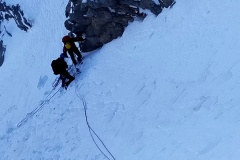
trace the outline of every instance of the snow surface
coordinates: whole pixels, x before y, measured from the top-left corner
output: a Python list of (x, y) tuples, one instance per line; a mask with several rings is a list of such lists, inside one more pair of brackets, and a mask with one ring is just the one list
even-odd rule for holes
[[(201, 0), (197, 1), (187, 0), (178, 0), (172, 9), (165, 9), (160, 15), (156, 17), (150, 13), (143, 22), (136, 21), (129, 25), (121, 38), (115, 40), (94, 52), (84, 54), (84, 61), (81, 74), (77, 75), (75, 83), (72, 83), (66, 92), (59, 92), (32, 117), (19, 127), (16, 126), (32, 111), (40, 105), (52, 89), (52, 84), (56, 77), (52, 72), (50, 65), (51, 61), (60, 55), (62, 48), (61, 37), (69, 32), (63, 26), (65, 19), (64, 12), (67, 0), (50, 1), (46, 0), (12, 0), (8, 2), (12, 4), (20, 3), (26, 17), (30, 19), (34, 27), (27, 33), (21, 31), (14, 26), (13, 22), (9, 22), (8, 30), (12, 33), (13, 37), (5, 37), (4, 41), (7, 45), (5, 62), (0, 69), (0, 160), (32, 159), (37, 160), (55, 159), (88, 160), (102, 160), (107, 159), (97, 148), (91, 138), (85, 121), (83, 101), (76, 94), (84, 96), (90, 125), (103, 141), (116, 160), (237, 160), (240, 156), (240, 110), (239, 106), (240, 100), (240, 59), (239, 55), (240, 21), (238, 15), (240, 7), (240, 0), (223, 1), (215, 0)], [(100, 147), (107, 156), (112, 159), (101, 144)]]

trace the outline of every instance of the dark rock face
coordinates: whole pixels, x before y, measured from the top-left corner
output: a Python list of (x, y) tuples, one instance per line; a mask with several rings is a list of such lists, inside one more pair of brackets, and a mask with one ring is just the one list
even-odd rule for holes
[[(26, 31), (32, 27), (32, 26), (24, 16), (24, 14), (22, 10), (21, 11), (19, 4), (10, 6), (6, 5), (6, 3), (1, 0), (0, 1), (0, 22), (1, 32), (0, 30), (1, 37), (4, 37), (5, 35), (12, 36), (11, 33), (8, 32), (6, 27), (4, 26), (3, 28), (3, 21), (8, 21), (12, 19), (14, 20), (18, 27), (19, 28), (24, 31)], [(6, 50), (6, 46), (3, 44), (3, 40), (0, 39), (0, 66), (3, 64), (4, 60), (4, 55)]]
[(6, 49), (4, 45), (3, 46), (3, 42), (4, 41), (0, 40), (0, 65), (1, 67), (4, 61), (4, 56)]
[(146, 13), (140, 12), (140, 8), (150, 10), (153, 14), (157, 15), (165, 8), (171, 7), (175, 2), (174, 0), (159, 0), (159, 4), (157, 4), (151, 0), (97, 0), (93, 1), (89, 0), (83, 4), (82, 0), (70, 0), (66, 8), (66, 17), (69, 17), (69, 19), (65, 21), (65, 27), (70, 31), (70, 35), (74, 33), (76, 36), (80, 36), (85, 32), (87, 39), (81, 44), (81, 48), (83, 52), (87, 52), (92, 51), (117, 38), (123, 34), (125, 27), (127, 27), (129, 23), (134, 21), (136, 19), (142, 20), (146, 17)]

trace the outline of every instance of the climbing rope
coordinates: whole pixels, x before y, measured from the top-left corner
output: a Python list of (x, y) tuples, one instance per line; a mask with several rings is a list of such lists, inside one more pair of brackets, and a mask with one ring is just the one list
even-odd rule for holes
[(17, 124), (17, 126), (18, 128), (25, 124), (29, 118), (33, 117), (44, 105), (48, 102), (59, 92), (61, 87), (49, 98), (48, 97), (50, 96), (57, 86), (58, 85), (54, 86), (50, 93), (46, 96), (42, 103), (32, 111), (28, 113), (27, 114), (25, 118)]
[[(75, 78), (75, 92), (78, 98), (81, 100), (84, 107), (84, 110), (86, 123), (88, 127), (90, 135), (94, 143), (100, 152), (109, 160), (111, 160), (102, 150), (97, 143), (94, 137), (94, 135), (95, 135), (105, 149), (111, 156), (113, 160), (115, 160), (115, 158), (109, 150), (101, 139), (97, 134), (92, 128), (89, 123), (87, 113), (87, 105), (85, 100), (83, 96), (79, 94), (78, 95), (77, 88), (77, 81)], [(31, 112), (27, 114), (25, 118), (17, 124), (17, 126), (18, 128), (25, 124), (29, 118), (33, 117), (44, 105), (48, 102), (60, 91), (61, 87), (51, 96), (52, 93), (58, 85), (59, 83), (59, 79), (57, 80), (55, 80), (52, 91), (46, 96), (43, 102)], [(74, 74), (75, 76), (76, 74), (76, 70)], [(51, 97), (49, 98), (48, 98), (49, 96)]]
[[(87, 105), (85, 100), (83, 96), (79, 94), (78, 95), (77, 88), (77, 81), (75, 78), (75, 92), (78, 98), (81, 100), (84, 107), (85, 119), (87, 125), (89, 130), (90, 135), (94, 143), (100, 152), (109, 160), (111, 159), (102, 151), (102, 150), (97, 143), (94, 137), (94, 134), (101, 143), (105, 149), (111, 156), (113, 159), (114, 160), (115, 160), (115, 158), (109, 150), (101, 139), (92, 128), (90, 124), (89, 123), (87, 113)], [(76, 75), (76, 71), (74, 74)]]

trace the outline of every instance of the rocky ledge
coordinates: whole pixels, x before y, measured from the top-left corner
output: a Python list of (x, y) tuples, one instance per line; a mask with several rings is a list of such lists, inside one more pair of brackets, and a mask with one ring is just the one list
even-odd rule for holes
[(158, 4), (151, 0), (95, 0), (93, 1), (89, 0), (85, 1), (81, 0), (69, 0), (68, 4), (66, 8), (66, 17), (68, 18), (65, 22), (66, 29), (70, 31), (70, 35), (81, 36), (84, 32), (87, 38), (81, 45), (82, 52), (89, 52), (101, 47), (105, 44), (117, 38), (123, 34), (125, 27), (127, 27), (129, 23), (135, 20), (143, 20), (147, 14), (143, 10), (148, 10), (157, 15), (161, 13), (164, 8), (172, 7), (175, 3), (175, 0), (158, 0)]

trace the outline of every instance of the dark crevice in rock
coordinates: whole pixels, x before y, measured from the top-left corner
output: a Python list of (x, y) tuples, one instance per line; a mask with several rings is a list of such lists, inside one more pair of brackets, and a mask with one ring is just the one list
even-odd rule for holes
[(3, 42), (4, 41), (0, 40), (0, 65), (1, 67), (4, 61), (4, 57), (6, 49), (6, 46), (3, 45)]
[(5, 31), (11, 38), (12, 36), (12, 34), (11, 33), (7, 31), (6, 27), (4, 26)]
[(143, 12), (140, 12), (140, 9), (150, 10), (153, 14), (157, 15), (161, 13), (164, 8), (172, 7), (173, 4), (175, 4), (175, 0), (159, 0), (159, 4), (157, 4), (151, 0), (97, 0), (93, 1), (89, 0), (83, 3), (82, 0), (69, 0), (65, 13), (68, 18), (65, 22), (66, 29), (70, 31), (70, 35), (73, 33), (80, 37), (82, 33), (86, 33), (87, 39), (81, 44), (81, 48), (83, 52), (87, 52), (92, 51), (117, 38), (123, 35), (124, 29), (128, 26), (129, 22), (132, 22), (136, 19), (143, 20), (147, 14)]

